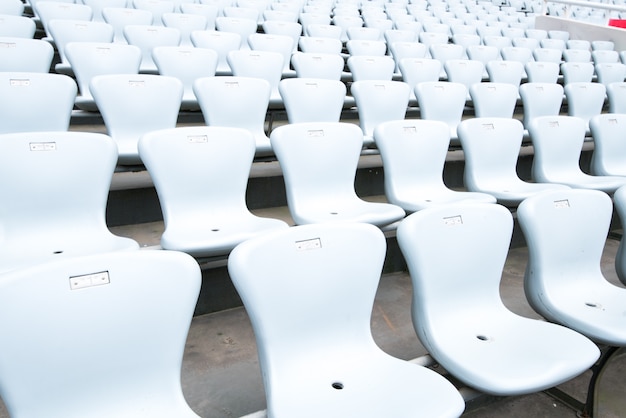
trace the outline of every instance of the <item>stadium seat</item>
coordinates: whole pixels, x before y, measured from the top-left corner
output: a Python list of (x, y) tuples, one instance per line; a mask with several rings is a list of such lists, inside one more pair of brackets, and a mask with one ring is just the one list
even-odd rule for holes
[(221, 32), (232, 32), (240, 35), (241, 43), (238, 49), (243, 49), (245, 50), (249, 49), (247, 41), (249, 35), (257, 32), (257, 23), (256, 19), (231, 17), (225, 16), (218, 16), (216, 19), (216, 29)]
[(215, 24), (219, 11), (218, 6), (211, 4), (206, 4), (196, 3), (182, 2), (180, 6), (181, 13), (188, 14), (198, 14), (204, 16), (206, 19), (206, 25), (205, 30), (214, 31), (216, 27)]
[(405, 216), (405, 212), (400, 207), (387, 203), (365, 201), (358, 197), (355, 191), (354, 181), (363, 143), (363, 133), (357, 125), (346, 123), (302, 123), (282, 125), (273, 130), (270, 136), (272, 147), (281, 167), (285, 183), (288, 205), (292, 218), (297, 225), (327, 222), (360, 222), (369, 223), (382, 227), (389, 226)]
[(91, 21), (92, 17), (92, 8), (84, 4), (76, 3), (69, 3), (58, 1), (38, 1), (33, 8), (34, 13), (39, 19), (48, 38), (53, 39), (48, 27), (51, 20), (74, 20)]
[(467, 100), (471, 100), (470, 91), (471, 86), (477, 83), (481, 83), (485, 69), (484, 65), (480, 61), (463, 59), (450, 59), (445, 62), (444, 69), (447, 76), (447, 81), (465, 85), (467, 92)]
[(489, 76), (489, 81), (501, 83), (509, 83), (519, 87), (522, 79), (525, 76), (524, 71), (524, 64), (518, 61), (504, 61), (506, 60), (499, 61), (495, 60), (493, 61), (489, 61), (486, 65), (486, 70)]
[(346, 85), (339, 80), (310, 78), (299, 78), (293, 78), (283, 79), (279, 84), (279, 89), (286, 111), (289, 123), (318, 122), (339, 122), (346, 98)]
[(539, 62), (551, 62), (560, 65), (562, 60), (562, 50), (554, 48), (548, 48), (540, 47), (542, 48), (537, 48), (533, 50), (533, 57), (534, 61)]
[(14, 180), (5, 182), (0, 189), (0, 195), (4, 203), (0, 209), (0, 222), (3, 232), (0, 242), (4, 250), (0, 256), (0, 273), (48, 262), (83, 255), (115, 251), (137, 250), (139, 246), (133, 239), (112, 235), (106, 224), (105, 215), (109, 190), (117, 158), (116, 144), (106, 135), (93, 133), (51, 131), (47, 132), (28, 132), (0, 135), (0, 171), (4, 178)]
[(181, 370), (186, 339), (201, 285), (201, 275), (197, 263), (190, 257), (180, 253), (156, 251), (135, 251), (126, 253), (105, 254), (69, 259), (13, 272), (4, 276), (0, 284), (0, 314), (3, 318), (0, 331), (7, 339), (0, 348), (0, 392), (11, 416), (90, 416), (94, 417), (135, 416), (198, 418), (185, 401), (181, 385)]
[(119, 43), (128, 43), (124, 34), (124, 28), (128, 25), (152, 25), (154, 19), (151, 11), (147, 10), (121, 7), (103, 7), (102, 10), (103, 20), (113, 26), (114, 30), (114, 42)]
[(334, 54), (338, 55), (342, 52), (343, 44), (339, 39), (324, 37), (301, 36), (298, 43), (301, 52), (310, 53), (317, 53)]
[(590, 119), (589, 125), (594, 144), (593, 152), (590, 165), (591, 171), (594, 175), (626, 176), (626, 141), (623, 140), (624, 130), (626, 127), (626, 114), (619, 114), (607, 113), (594, 116)]
[(31, 72), (46, 73), (50, 72), (54, 53), (54, 49), (49, 42), (37, 39), (13, 37), (0, 37), (0, 72)]
[[(292, 38), (293, 52), (298, 51), (298, 46), (302, 33), (302, 25), (295, 20), (294, 21), (274, 20), (266, 20), (262, 24), (262, 29), (265, 34), (288, 36)], [(269, 10), (266, 12), (276, 12), (281, 13), (278, 11)]]
[(626, 82), (617, 82), (610, 84), (606, 87), (610, 113), (626, 113)]
[(606, 89), (603, 84), (594, 82), (584, 83), (569, 83), (564, 87), (565, 96), (567, 103), (568, 115), (582, 118), (585, 122), (588, 130), (588, 124), (590, 118), (601, 113), (603, 108), (606, 96)]
[(584, 63), (591, 62), (591, 51), (584, 49), (565, 49), (562, 53), (565, 62), (571, 62)]
[(450, 141), (448, 126), (444, 122), (411, 119), (390, 121), (381, 123), (374, 129), (374, 138), (383, 162), (385, 193), (389, 202), (401, 207), (408, 213), (443, 204), (465, 201), (489, 203), (495, 203), (496, 199), (492, 195), (486, 194), (452, 190), (445, 185), (443, 179), (443, 172)]
[(505, 83), (500, 83), (483, 82), (473, 84), (469, 90), (473, 105), (475, 117), (495, 117), (512, 118), (515, 110), (518, 94), (518, 89), (511, 84)]
[(351, 39), (346, 42), (346, 50), (350, 56), (382, 56), (386, 55), (387, 49), (386, 41), (376, 40)]
[[(412, 319), (416, 334), (431, 355), (445, 370), (465, 384), (484, 393), (499, 396), (521, 395), (551, 388), (580, 375), (593, 365), (600, 353), (596, 345), (583, 335), (559, 325), (518, 315), (505, 306), (500, 295), (500, 283), (513, 231), (513, 218), (509, 210), (499, 205), (470, 203), (436, 206), (410, 215), (398, 226), (397, 237), (400, 248), (406, 260), (413, 285)], [(448, 262), (451, 254), (460, 255), (454, 262)]]
[(395, 67), (395, 63), (392, 57), (386, 55), (378, 56), (357, 55), (355, 56), (350, 56), (347, 60), (347, 66), (351, 73), (353, 81), (371, 80), (386, 81), (391, 81), (393, 77)]
[(320, 23), (312, 23), (306, 26), (307, 36), (317, 38), (327, 38), (339, 40), (343, 44), (344, 40), (342, 38), (342, 27), (330, 24)]
[(167, 250), (183, 251), (195, 257), (209, 257), (228, 254), (238, 243), (257, 235), (288, 227), (282, 220), (257, 217), (248, 210), (246, 202), (246, 192), (250, 170), (256, 149), (254, 137), (249, 131), (242, 129), (218, 127), (182, 127), (171, 129), (152, 131), (143, 135), (139, 141), (139, 153), (154, 183), (162, 209), (165, 228), (161, 238), (161, 247)]
[(436, 120), (444, 122), (449, 126), (450, 136), (452, 143), (458, 142), (457, 127), (462, 118), (468, 93), (464, 84), (452, 82), (423, 82), (417, 84), (414, 89), (415, 94), (419, 108), (421, 118), (427, 120)]
[(0, 133), (28, 132), (39, 131), (67, 131), (69, 128), (72, 111), (77, 93), (77, 86), (73, 79), (64, 75), (49, 73), (15, 72), (1, 72), (0, 77), (0, 125)]
[(270, 142), (265, 130), (265, 121), (270, 99), (271, 87), (267, 81), (260, 78), (223, 76), (221, 77), (207, 77), (198, 79), (194, 82), (193, 89), (201, 109), (205, 122), (208, 126), (241, 128), (250, 131), (255, 138), (257, 155), (268, 155), (272, 153)]
[(158, 70), (152, 56), (153, 49), (158, 46), (176, 46), (180, 45), (181, 35), (180, 31), (176, 28), (152, 25), (126, 25), (123, 31), (128, 43), (128, 44), (138, 46), (142, 52), (142, 60), (139, 72), (146, 74), (158, 74)]
[(610, 176), (595, 176), (584, 173), (581, 169), (579, 163), (587, 127), (584, 119), (571, 116), (543, 116), (532, 119), (528, 127), (534, 150), (534, 156), (532, 170), (532, 176), (535, 181), (543, 183), (551, 183), (564, 184), (574, 188), (590, 189), (603, 191), (607, 193), (613, 193), (620, 187), (626, 184), (626, 177)]
[(162, 20), (165, 27), (178, 29), (181, 37), (179, 45), (188, 47), (192, 46), (191, 37), (191, 33), (194, 31), (202, 31), (207, 29), (207, 19), (204, 15), (198, 14), (192, 14), (168, 12), (162, 14)]
[(465, 155), (464, 182), (467, 189), (471, 191), (492, 194), (500, 204), (511, 207), (515, 207), (526, 198), (534, 194), (557, 188), (568, 188), (562, 185), (534, 183), (523, 181), (518, 175), (516, 169), (524, 132), (524, 128), (521, 122), (515, 119), (507, 118), (474, 118), (462, 121), (458, 126), (459, 139)]
[(626, 65), (618, 62), (612, 63), (603, 63), (595, 64), (595, 69), (597, 77), (597, 82), (602, 84), (606, 87), (613, 83), (620, 83), (625, 81), (626, 77)]
[(232, 75), (232, 71), (228, 63), (227, 58), (229, 52), (239, 50), (241, 43), (241, 36), (237, 33), (206, 30), (207, 31), (193, 31), (191, 34), (191, 39), (194, 46), (198, 48), (212, 49), (218, 53), (218, 63), (216, 69), (216, 75)]
[(528, 199), (518, 207), (517, 217), (528, 246), (528, 260), (524, 283), (527, 298), (534, 310), (550, 321), (570, 328), (605, 346), (600, 359), (592, 370), (586, 402), (581, 414), (599, 417), (596, 401), (596, 382), (610, 364), (609, 360), (618, 348), (626, 345), (626, 333), (623, 326), (623, 307), (626, 300), (626, 291), (622, 288), (611, 284), (604, 276), (599, 267), (613, 212), (611, 198), (604, 193), (593, 190), (571, 190), (543, 194)]
[(527, 77), (527, 82), (534, 83), (557, 83), (560, 75), (560, 68), (559, 64), (555, 62), (539, 61), (530, 61), (525, 64), (525, 70)]
[(0, 15), (22, 16), (25, 8), (24, 2), (20, 0), (4, 0), (0, 5)]
[(90, 90), (90, 83), (92, 78), (97, 75), (112, 74), (138, 74), (141, 58), (141, 50), (136, 46), (118, 43), (72, 42), (67, 44), (65, 49), (67, 58), (78, 84), (80, 95), (76, 97), (75, 104), (78, 109), (89, 111), (97, 111), (98, 109)]
[(171, 0), (129, 0), (129, 4), (131, 4), (136, 9), (143, 10), (147, 10), (151, 12), (153, 16), (153, 20), (152, 24), (155, 26), (164, 26), (162, 16), (167, 13), (175, 13), (175, 2)]
[(302, 52), (295, 52), (291, 58), (291, 63), (298, 78), (317, 78), (333, 80), (340, 80), (344, 72), (345, 62), (342, 56), (338, 54), (330, 53)]
[(141, 163), (137, 149), (137, 143), (140, 137), (149, 131), (172, 128), (176, 126), (183, 95), (183, 86), (181, 81), (173, 77), (145, 74), (115, 74), (111, 75), (100, 75), (93, 77), (90, 83), (90, 91), (103, 118), (108, 133), (117, 143), (119, 155), (118, 163), (122, 165), (135, 165)]
[(363, 132), (363, 146), (370, 147), (374, 145), (374, 131), (377, 126), (384, 122), (396, 120), (404, 120), (406, 115), (409, 102), (411, 89), (408, 84), (400, 81), (362, 80), (351, 83), (351, 93), (355, 100), (358, 114), (359, 125)]
[(33, 19), (25, 16), (19, 16), (0, 14), (0, 37), (11, 37), (26, 38), (33, 39), (36, 31), (36, 25)]
[(541, 116), (555, 116), (560, 114), (564, 95), (564, 89), (560, 84), (554, 83), (536, 83), (524, 83), (519, 88), (519, 93), (522, 100), (524, 116), (523, 117), (524, 126), (528, 128), (530, 121), (535, 118)]
[(254, 51), (241, 49), (239, 50), (228, 52), (227, 60), (233, 72), (233, 76), (259, 78), (266, 80), (271, 86), (270, 103), (270, 107), (283, 107), (282, 101), (278, 89), (278, 85), (282, 77), (284, 66), (284, 57), (281, 53), (270, 51)]
[(279, 35), (260, 33), (254, 33), (249, 36), (248, 43), (251, 50), (256, 51), (270, 51), (282, 54), (283, 60), (282, 77), (289, 77), (294, 75), (294, 72), (290, 68), (291, 57), (294, 49), (294, 41), (292, 37), (287, 35)]
[(574, 82), (591, 82), (594, 74), (595, 68), (592, 62), (565, 62), (561, 64), (561, 73), (563, 76), (563, 82), (565, 85)]
[(128, 5), (127, 0), (107, 0), (105, 3), (101, 0), (81, 0), (82, 3), (88, 6), (92, 9), (92, 21), (100, 22), (104, 21), (102, 9), (106, 7), (113, 7), (124, 8)]
[(399, 360), (383, 352), (375, 343), (370, 328), (374, 299), (380, 278), (386, 247), (384, 235), (372, 225), (356, 223), (336, 223), (299, 226), (249, 240), (234, 249), (228, 261), (229, 273), (251, 319), (257, 340), (260, 365), (266, 390), (268, 417), (343, 417), (347, 416), (372, 417), (390, 416), (399, 417), (427, 416), (432, 417), (455, 417), (462, 413), (465, 404), (458, 391), (442, 376), (421, 366)]

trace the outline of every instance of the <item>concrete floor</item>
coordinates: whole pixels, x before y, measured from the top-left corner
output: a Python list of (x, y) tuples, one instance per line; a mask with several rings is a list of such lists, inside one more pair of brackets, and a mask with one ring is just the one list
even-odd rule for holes
[[(244, 308), (237, 308), (212, 314), (195, 317), (189, 333), (182, 373), (183, 389), (188, 403), (202, 418), (222, 418), (241, 417), (265, 409), (265, 398), (257, 358), (254, 336)], [(408, 360), (427, 354), (415, 336), (410, 319), (411, 283), (407, 273), (393, 273), (382, 277), (372, 317), (372, 328), (375, 339), (382, 349), (394, 356)], [(465, 416), (477, 418), (506, 417), (576, 417), (576, 411), (544, 393), (539, 393), (520, 397), (503, 398), (481, 397), (469, 404)], [(527, 304), (523, 294), (522, 281), (526, 260), (526, 248), (518, 248), (510, 251), (501, 285), (501, 293), (506, 305), (516, 313), (535, 318), (539, 318)], [(619, 356), (610, 366), (601, 383), (599, 417), (626, 417), (626, 404), (624, 375), (626, 371), (626, 356)], [(590, 372), (562, 385), (561, 389), (577, 399), (584, 400)], [(610, 282), (618, 283), (613, 266), (613, 260), (619, 242), (608, 239), (602, 268)], [(9, 416), (0, 402), (0, 418), (5, 418)]]

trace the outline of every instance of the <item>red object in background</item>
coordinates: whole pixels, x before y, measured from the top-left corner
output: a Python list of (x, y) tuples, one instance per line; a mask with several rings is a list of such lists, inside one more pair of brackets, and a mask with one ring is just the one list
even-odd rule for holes
[(624, 19), (609, 19), (608, 25), (614, 27), (622, 28), (626, 28), (626, 20)]

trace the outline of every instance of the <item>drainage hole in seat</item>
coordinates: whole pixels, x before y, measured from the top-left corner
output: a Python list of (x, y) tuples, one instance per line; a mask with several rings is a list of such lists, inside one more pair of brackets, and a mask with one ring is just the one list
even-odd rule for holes
[(483, 335), (477, 335), (476, 338), (482, 341), (487, 341), (488, 339), (488, 337)]
[(335, 382), (331, 385), (334, 389), (341, 390), (345, 387), (344, 386), (343, 383), (339, 382)]

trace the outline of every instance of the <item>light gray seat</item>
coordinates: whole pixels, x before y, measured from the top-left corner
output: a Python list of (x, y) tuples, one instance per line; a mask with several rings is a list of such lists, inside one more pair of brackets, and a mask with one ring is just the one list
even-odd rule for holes
[(293, 78), (283, 79), (279, 84), (279, 90), (286, 110), (289, 123), (316, 122), (339, 122), (346, 97), (346, 87), (344, 83), (338, 80), (321, 79), (313, 78), (299, 78)]
[(497, 117), (512, 118), (515, 110), (518, 94), (518, 88), (511, 84), (503, 83), (482, 82), (480, 83), (475, 83), (470, 87), (469, 92), (473, 103), (474, 111), (476, 117)]
[(590, 165), (591, 171), (594, 175), (626, 176), (626, 141), (624, 141), (624, 134), (626, 127), (626, 114), (615, 114), (609, 113), (597, 115), (591, 118), (589, 124), (594, 143), (594, 147)]
[(4, 37), (33, 38), (36, 31), (36, 24), (34, 20), (28, 17), (3, 14), (0, 14), (0, 36)]
[(179, 45), (188, 47), (192, 46), (191, 37), (191, 33), (195, 31), (204, 31), (207, 27), (207, 16), (200, 14), (194, 14), (182, 13), (178, 12), (167, 12), (162, 14), (161, 18), (165, 27), (175, 28), (179, 30), (181, 36)]
[(583, 119), (571, 116), (542, 116), (532, 120), (528, 128), (535, 152), (533, 161), (532, 172), (533, 179), (538, 182), (565, 184), (571, 187), (599, 190), (609, 193), (613, 193), (620, 187), (626, 184), (626, 177), (612, 176), (595, 176), (584, 173), (580, 167), (579, 162), (587, 127)]
[(54, 56), (54, 49), (50, 43), (46, 41), (35, 39), (12, 37), (0, 37), (0, 72), (33, 72), (46, 73), (50, 72), (51, 67)]
[[(626, 330), (624, 326), (623, 306), (626, 302), (626, 290), (610, 283), (604, 276), (600, 268), (600, 263), (613, 212), (613, 206), (609, 196), (601, 191), (580, 189), (548, 193), (529, 198), (518, 207), (517, 217), (528, 246), (528, 261), (524, 281), (525, 294), (533, 309), (550, 321), (566, 326), (609, 348), (604, 350), (601, 358), (594, 367), (582, 415), (599, 416), (595, 400), (596, 392), (596, 382), (618, 348), (626, 346)], [(615, 263), (623, 262), (618, 251)]]
[(522, 100), (524, 116), (524, 125), (527, 129), (531, 120), (540, 116), (555, 116), (560, 114), (564, 95), (564, 89), (560, 84), (554, 83), (532, 83), (523, 83), (519, 88), (519, 93)]
[[(500, 296), (500, 282), (513, 231), (513, 218), (509, 210), (499, 205), (470, 203), (432, 207), (410, 215), (398, 226), (397, 235), (399, 245), (407, 262), (413, 285), (412, 319), (416, 333), (430, 354), (444, 369), (464, 383), (484, 393), (501, 396), (517, 395), (540, 391), (561, 384), (585, 372), (599, 358), (599, 351), (595, 344), (583, 335), (559, 325), (517, 315), (504, 305)], [(452, 254), (455, 262), (449, 262)]]
[(104, 417), (122, 416), (198, 418), (185, 401), (181, 386), (181, 368), (186, 339), (200, 289), (201, 275), (197, 263), (186, 254), (158, 251), (135, 251), (123, 253), (109, 253), (63, 260), (20, 270), (4, 275), (0, 281), (0, 331), (6, 339), (0, 347), (0, 393), (11, 416)]
[(456, 143), (458, 140), (457, 127), (462, 118), (468, 93), (464, 84), (452, 82), (423, 82), (417, 84), (414, 89), (415, 94), (420, 111), (420, 118), (428, 120), (436, 120), (444, 122), (449, 126), (451, 142)]
[(603, 84), (596, 82), (583, 82), (579, 83), (569, 83), (565, 85), (564, 90), (567, 103), (568, 115), (578, 117), (584, 120), (588, 129), (588, 124), (591, 117), (602, 113), (606, 96), (606, 89)]
[(150, 10), (120, 7), (102, 7), (102, 14), (104, 21), (112, 25), (114, 29), (114, 42), (119, 43), (128, 43), (124, 34), (124, 28), (128, 25), (151, 25), (153, 22), (153, 14)]
[(340, 80), (344, 72), (344, 68), (345, 64), (344, 59), (341, 55), (332, 53), (297, 52), (291, 56), (291, 63), (295, 71), (296, 77), (301, 78), (320, 78), (334, 80)]
[(362, 222), (387, 227), (405, 216), (404, 210), (392, 204), (366, 201), (356, 195), (354, 183), (358, 162), (363, 144), (363, 133), (357, 125), (346, 123), (320, 123), (285, 124), (274, 129), (270, 136), (272, 147), (279, 161), (284, 177), (288, 206), (292, 217), (297, 225), (324, 222)]
[(265, 79), (270, 85), (270, 100), (269, 105), (272, 107), (283, 107), (282, 99), (278, 90), (278, 85), (282, 77), (284, 66), (284, 57), (281, 53), (270, 51), (254, 51), (241, 49), (228, 52), (227, 60), (232, 70), (233, 76), (240, 77), (247, 77)]
[(566, 85), (573, 82), (592, 82), (593, 76), (595, 69), (594, 65), (590, 62), (563, 62), (561, 65), (561, 73), (563, 76), (563, 83)]
[(181, 35), (178, 29), (171, 27), (157, 26), (159, 25), (125, 25), (123, 32), (128, 44), (134, 45), (140, 48), (142, 52), (142, 61), (140, 65), (140, 73), (149, 74), (158, 74), (158, 69), (153, 59), (152, 53), (154, 48), (158, 46), (176, 46), (180, 45)]
[(617, 82), (609, 84), (606, 88), (607, 95), (609, 106), (609, 113), (626, 113), (626, 82)]
[(38, 18), (46, 34), (46, 37), (53, 40), (52, 35), (49, 30), (49, 23), (53, 20), (81, 20), (87, 22), (91, 21), (93, 15), (91, 7), (84, 4), (76, 3), (69, 3), (61, 1), (37, 1), (33, 7), (33, 11)]
[(103, 134), (76, 132), (30, 132), (0, 135), (0, 171), (3, 178), (13, 180), (2, 182), (0, 189), (0, 197), (4, 203), (0, 208), (0, 224), (3, 232), (0, 241), (3, 250), (0, 256), (0, 273), (62, 258), (106, 252), (138, 249), (138, 244), (134, 240), (112, 234), (107, 227), (105, 215), (110, 185), (117, 159), (117, 149), (112, 139)]
[(172, 128), (176, 125), (183, 95), (183, 85), (179, 79), (167, 76), (143, 74), (111, 74), (94, 76), (90, 84), (90, 91), (103, 118), (108, 134), (114, 139), (118, 146), (119, 158), (118, 162), (123, 165), (135, 165), (141, 163), (137, 149), (137, 142), (144, 133), (155, 130)]
[(347, 66), (352, 76), (352, 81), (373, 80), (381, 80), (390, 81), (393, 77), (395, 66), (395, 61), (390, 56), (384, 55), (380, 56), (362, 55), (358, 55), (354, 56), (350, 56), (347, 60)]
[(539, 61), (530, 61), (525, 64), (525, 71), (527, 75), (527, 82), (557, 83), (560, 75), (560, 68), (559, 64), (555, 62)]
[(460, 123), (458, 128), (459, 138), (465, 157), (464, 180), (466, 188), (471, 191), (492, 194), (502, 204), (508, 206), (516, 206), (523, 200), (531, 195), (555, 188), (567, 188), (567, 186), (552, 184), (535, 183), (524, 181), (519, 177), (516, 171), (517, 163), (524, 134), (524, 127), (520, 121), (510, 118), (475, 118), (465, 120)]
[(452, 190), (446, 186), (443, 180), (443, 170), (450, 142), (448, 125), (439, 121), (415, 120), (411, 119), (391, 121), (381, 123), (374, 129), (374, 138), (383, 162), (385, 193), (390, 203), (400, 206), (408, 213), (418, 211), (433, 206), (464, 201), (495, 203), (496, 199), (491, 195), (487, 194)]
[(165, 249), (182, 251), (197, 257), (207, 257), (227, 254), (239, 243), (254, 236), (287, 227), (286, 223), (280, 220), (255, 216), (248, 209), (246, 203), (246, 192), (249, 175), (256, 148), (253, 135), (244, 129), (219, 127), (185, 127), (148, 132), (142, 136), (138, 144), (140, 156), (154, 183), (162, 209), (165, 229), (161, 238), (161, 246)]
[(277, 418), (290, 417), (310, 418), (317, 417), (337, 418), (350, 416), (369, 417), (413, 417), (421, 415), (431, 417), (458, 417), (464, 409), (463, 400), (457, 390), (442, 376), (421, 366), (399, 360), (381, 351), (372, 338), (370, 323), (374, 300), (385, 255), (385, 237), (376, 227), (359, 223), (334, 223), (298, 226), (246, 241), (234, 249), (228, 260), (229, 273), (251, 319), (257, 340), (259, 361), (263, 376), (269, 416)]
[(218, 55), (218, 61), (216, 69), (216, 75), (232, 75), (232, 70), (227, 60), (228, 54), (230, 51), (239, 50), (241, 43), (241, 35), (233, 32), (222, 32), (214, 30), (207, 30), (203, 31), (193, 31), (191, 34), (191, 40), (194, 46), (200, 48), (213, 49)]
[(73, 79), (64, 75), (49, 73), (17, 72), (1, 72), (0, 77), (0, 122), (0, 133), (39, 131), (65, 131), (69, 128), (72, 111), (77, 93), (77, 86)]

